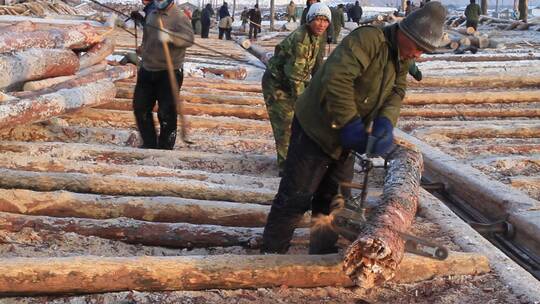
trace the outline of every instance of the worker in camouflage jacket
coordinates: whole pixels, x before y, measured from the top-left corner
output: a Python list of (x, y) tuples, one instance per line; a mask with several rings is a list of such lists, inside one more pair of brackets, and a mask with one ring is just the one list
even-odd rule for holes
[[(331, 200), (338, 192), (339, 182), (350, 182), (353, 177), (354, 157), (351, 152), (353, 150), (360, 154), (366, 153), (385, 156), (391, 151), (393, 143), (393, 129), (397, 122), (406, 88), (406, 77), (409, 67), (409, 61), (418, 57), (424, 52), (433, 50), (440, 45), (446, 13), (440, 2), (428, 2), (423, 8), (413, 12), (399, 23), (382, 28), (367, 26), (357, 28), (345, 37), (315, 74), (309, 85), (296, 103), (289, 148), (282, 178), (265, 226), (261, 251), (265, 253), (285, 253), (288, 249), (294, 230), (301, 221), (305, 212), (312, 209), (312, 218), (329, 214)], [(323, 254), (336, 252), (337, 236), (327, 221), (316, 221), (311, 230), (309, 250), (310, 254)], [(366, 152), (367, 142), (370, 135), (375, 139), (371, 150)], [(342, 190), (342, 194), (349, 198), (350, 193)], [(372, 123), (372, 131), (367, 131)]]
[(278, 164), (281, 170), (283, 166), (287, 151), (290, 135), (290, 129), (294, 113), (294, 107), (296, 99), (304, 90), (310, 80), (312, 71), (322, 59), (319, 54), (322, 35), (326, 30), (331, 20), (331, 14), (329, 9), (325, 4), (316, 3), (311, 6), (307, 15), (308, 23), (301, 26), (284, 39), (280, 44), (276, 46), (274, 55), (269, 61), (262, 80), (262, 86), (265, 102), (275, 138)]

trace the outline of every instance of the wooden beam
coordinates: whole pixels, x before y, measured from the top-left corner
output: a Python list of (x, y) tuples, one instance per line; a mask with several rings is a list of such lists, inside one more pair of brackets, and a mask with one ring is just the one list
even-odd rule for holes
[[(127, 290), (148, 291), (221, 289), (257, 288), (287, 286), (291, 288), (305, 288), (327, 286), (352, 286), (353, 284), (341, 269), (341, 257), (336, 255), (215, 255), (209, 256), (158, 257), (102, 257), (88, 256), (53, 258), (8, 258), (0, 259), (0, 293), (4, 295), (23, 295), (81, 293), (98, 293)], [(399, 283), (412, 283), (436, 277), (452, 275), (474, 275), (489, 272), (490, 268), (487, 260), (484, 256), (466, 253), (451, 253), (446, 261), (440, 261), (406, 255), (401, 265), (395, 280)]]
[[(153, 222), (181, 222), (185, 223), (244, 227), (264, 227), (270, 206), (257, 204), (187, 199), (183, 198), (158, 196), (156, 197), (112, 196), (75, 193), (66, 191), (41, 192), (19, 189), (0, 189), (0, 211), (28, 215), (36, 215), (58, 217), (71, 217), (97, 219), (111, 219), (121, 217)], [(307, 213), (299, 227), (310, 227), (310, 217)]]
[(106, 59), (106, 57), (112, 54), (114, 50), (115, 45), (113, 40), (108, 38), (91, 47), (87, 52), (80, 56), (80, 69), (84, 69), (99, 63)]

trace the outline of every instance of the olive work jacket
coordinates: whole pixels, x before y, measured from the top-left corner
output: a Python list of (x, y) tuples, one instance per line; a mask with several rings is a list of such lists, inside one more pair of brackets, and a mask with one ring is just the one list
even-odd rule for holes
[(323, 65), (315, 74), (306, 90), (297, 98), (295, 112), (299, 123), (311, 139), (318, 143), (322, 150), (333, 158), (338, 160), (342, 152), (340, 140), (340, 129), (353, 119), (360, 117), (366, 127), (378, 116), (387, 117), (395, 127), (406, 90), (406, 77), (409, 65), (409, 61), (400, 61), (397, 43), (397, 35), (398, 25), (396, 24), (381, 29), (369, 26), (357, 28), (345, 37)]

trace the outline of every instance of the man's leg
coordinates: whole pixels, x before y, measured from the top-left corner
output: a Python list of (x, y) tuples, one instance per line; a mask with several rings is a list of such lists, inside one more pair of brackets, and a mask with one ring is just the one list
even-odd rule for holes
[[(158, 96), (158, 103), (159, 107), (158, 112), (158, 117), (160, 125), (160, 132), (158, 142), (158, 148), (163, 149), (172, 150), (175, 144), (177, 132), (177, 122), (176, 99), (173, 95), (169, 80), (167, 71), (161, 71), (161, 78)], [(180, 90), (183, 80), (183, 74), (180, 70), (175, 70), (175, 76)]]
[(231, 31), (232, 33), (232, 28), (228, 28), (224, 31), (226, 31), (226, 40), (232, 40)]
[(263, 244), (261, 248), (261, 252), (266, 253), (286, 253), (289, 247), (295, 229), (302, 218), (304, 213), (310, 208), (312, 198), (325, 174), (327, 170), (328, 165), (331, 161), (330, 157), (323, 152), (320, 147), (305, 134), (300, 125), (295, 119), (292, 125), (292, 132), (290, 148), (288, 152), (285, 168), (284, 175), (280, 183), (278, 192), (273, 202), (270, 212), (268, 216), (263, 235)]
[(143, 148), (157, 148), (157, 140), (156, 131), (154, 125), (153, 113), (152, 111), (156, 101), (157, 94), (152, 72), (145, 70), (141, 67), (138, 72), (137, 82), (136, 84), (133, 101), (133, 106), (134, 114), (139, 132), (143, 141)]
[(222, 28), (218, 28), (218, 39), (221, 40), (222, 40), (224, 32), (224, 29)]
[(249, 26), (249, 31), (248, 38), (251, 39), (252, 39), (253, 31), (253, 26), (251, 23)]
[[(349, 182), (353, 180), (354, 156), (347, 151), (343, 153), (340, 159), (331, 163), (326, 174), (313, 198), (312, 205), (312, 220), (313, 224), (310, 233), (310, 239), (309, 254), (326, 254), (338, 252), (335, 245), (338, 239), (338, 235), (331, 227), (325, 216), (330, 214), (331, 210), (330, 205), (334, 196), (337, 194), (338, 187), (338, 183), (343, 182)], [(341, 192), (346, 198), (350, 197), (350, 189), (342, 188)]]

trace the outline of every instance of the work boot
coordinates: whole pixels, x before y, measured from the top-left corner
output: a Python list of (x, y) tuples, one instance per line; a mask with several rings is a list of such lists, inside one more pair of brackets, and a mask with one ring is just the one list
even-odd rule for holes
[(312, 220), (312, 226), (310, 231), (310, 235), (309, 254), (326, 254), (337, 253), (339, 248), (335, 246), (338, 239), (338, 234), (332, 229), (331, 224), (331, 216), (321, 214)]

